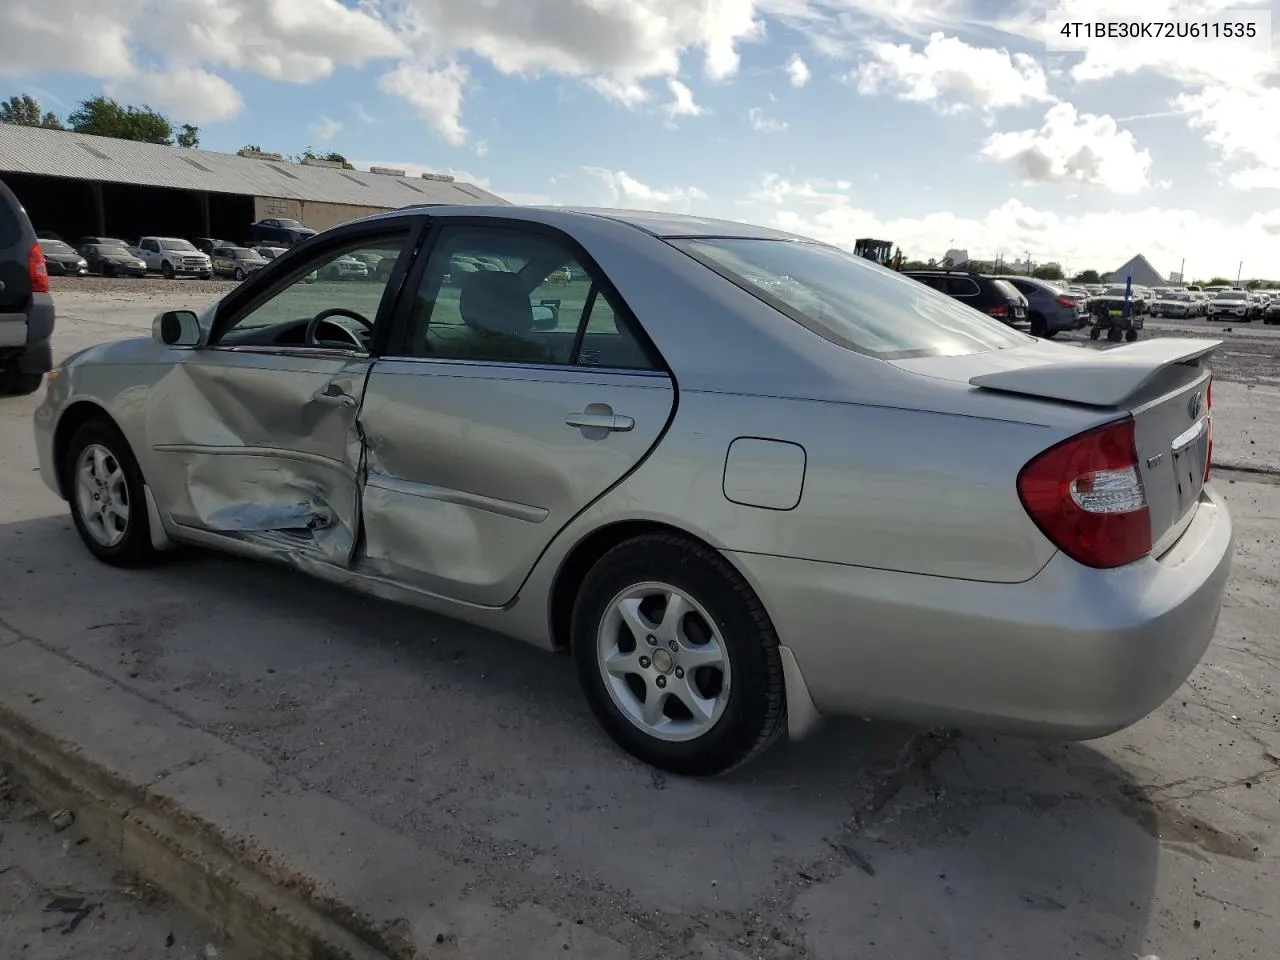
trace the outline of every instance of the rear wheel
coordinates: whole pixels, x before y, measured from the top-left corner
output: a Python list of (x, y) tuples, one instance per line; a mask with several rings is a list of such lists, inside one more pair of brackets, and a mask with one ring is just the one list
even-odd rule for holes
[(245, 274), (243, 268), (237, 267), (234, 272), (234, 279), (237, 281), (243, 281), (245, 278)]
[(764, 608), (746, 581), (721, 555), (701, 544), (676, 534), (649, 534), (627, 541), (607, 553), (588, 573), (577, 596), (572, 621), (572, 643), (581, 685), (598, 721), (618, 744), (642, 761), (678, 774), (702, 776), (727, 772), (767, 748), (785, 729), (786, 711), (778, 638)]
[(1124, 332), (1119, 327), (1113, 327), (1108, 330), (1107, 336), (1108, 342), (1121, 342)]
[(1131, 329), (1125, 332), (1124, 338), (1126, 342), (1135, 342), (1138, 338), (1138, 330)]
[(1101, 329), (1096, 325), (1090, 328), (1089, 335), (1091, 340), (1098, 340), (1101, 333)]
[(86, 547), (99, 560), (118, 567), (138, 567), (153, 563), (158, 555), (152, 544), (142, 476), (126, 440), (116, 427), (105, 419), (91, 419), (78, 428), (69, 443), (63, 469), (73, 522)]
[(1047, 324), (1045, 318), (1041, 315), (1033, 312), (1030, 316), (1030, 331), (1031, 335), (1039, 338), (1045, 337), (1047, 332)]

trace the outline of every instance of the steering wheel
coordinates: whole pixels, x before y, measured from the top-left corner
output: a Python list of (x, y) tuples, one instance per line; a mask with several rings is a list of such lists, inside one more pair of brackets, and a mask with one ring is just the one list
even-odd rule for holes
[[(355, 320), (372, 333), (374, 325), (372, 321), (353, 310), (341, 307), (333, 307), (321, 311), (313, 316), (308, 322), (304, 332), (304, 344), (309, 347), (323, 347), (324, 345), (317, 339), (316, 334), (320, 325), (334, 316), (342, 316)], [(349, 338), (358, 350), (367, 351), (367, 346), (349, 329), (335, 323), (329, 325), (340, 331)]]

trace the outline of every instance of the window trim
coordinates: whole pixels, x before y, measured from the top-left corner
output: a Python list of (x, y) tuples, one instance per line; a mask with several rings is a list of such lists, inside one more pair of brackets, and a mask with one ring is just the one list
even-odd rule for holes
[[(308, 245), (302, 256), (289, 257), (288, 253), (279, 256), (254, 273), (218, 304), (209, 337), (208, 349), (238, 350), (242, 348), (221, 345), (221, 339), (234, 324), (288, 286), (299, 281), (312, 271), (312, 265), (331, 251), (359, 241), (403, 234), (405, 239), (396, 263), (384, 287), (369, 346), (368, 358), (382, 356), (404, 289), (404, 280), (430, 226), (429, 219), (420, 215), (365, 221), (327, 231), (321, 243)], [(269, 348), (271, 352), (315, 352), (317, 348), (303, 346), (281, 345)], [(324, 355), (341, 355), (345, 351), (327, 348)]]
[[(461, 215), (434, 218), (416, 258), (403, 284), (381, 356), (387, 360), (474, 365), (486, 367), (517, 367), (523, 369), (598, 371), (616, 374), (672, 376), (670, 367), (628, 304), (599, 265), (576, 238), (557, 227), (532, 221), (506, 217)], [(579, 362), (581, 342), (591, 315), (585, 309), (580, 318), (569, 363), (534, 363), (510, 359), (494, 360), (424, 356), (413, 353), (409, 344), (413, 303), (429, 264), (441, 244), (441, 238), (446, 232), (469, 229), (488, 230), (532, 234), (564, 246), (587, 275), (597, 295), (602, 295), (644, 353), (650, 365), (645, 369), (584, 365)]]

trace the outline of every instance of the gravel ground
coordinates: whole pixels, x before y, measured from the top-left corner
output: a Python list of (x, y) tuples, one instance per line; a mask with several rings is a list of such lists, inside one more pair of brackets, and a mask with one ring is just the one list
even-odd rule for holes
[(125, 870), (113, 856), (85, 838), (65, 811), (44, 812), (13, 788), (0, 767), (0, 958), (7, 960), (243, 960), (240, 953), (227, 945), (215, 932), (174, 903), (154, 885)]

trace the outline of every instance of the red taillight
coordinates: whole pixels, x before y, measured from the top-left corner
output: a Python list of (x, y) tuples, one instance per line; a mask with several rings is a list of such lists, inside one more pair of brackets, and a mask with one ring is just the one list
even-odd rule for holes
[(1074, 309), (1078, 307), (1078, 300), (1065, 296), (1060, 296), (1056, 298), (1057, 304), (1061, 307)]
[(50, 291), (48, 270), (43, 253), (38, 243), (33, 245), (28, 256), (28, 265), (31, 289), (32, 293), (46, 293)]
[(1028, 514), (1055, 546), (1080, 563), (1095, 568), (1114, 568), (1130, 563), (1150, 554), (1152, 543), (1149, 510), (1139, 471), (1132, 417), (1075, 436), (1038, 455), (1022, 469), (1017, 480), (1018, 494)]
[(987, 307), (985, 312), (990, 316), (1000, 318), (1006, 318), (1009, 314), (1009, 306), (1005, 303)]
[(1212, 373), (1206, 385), (1205, 403), (1208, 414), (1206, 428), (1208, 432), (1205, 472), (1204, 479), (1205, 483), (1209, 482), (1211, 471), (1213, 452), (1212, 402)]

